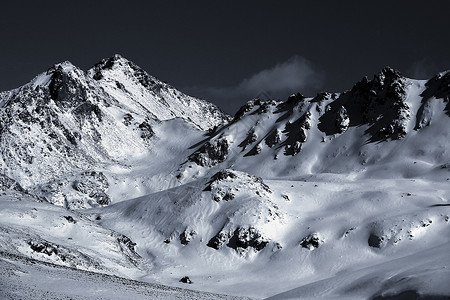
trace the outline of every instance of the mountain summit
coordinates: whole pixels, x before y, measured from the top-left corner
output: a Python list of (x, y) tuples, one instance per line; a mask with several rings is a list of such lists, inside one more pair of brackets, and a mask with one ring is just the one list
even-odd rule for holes
[(88, 76), (93, 79), (111, 96), (120, 99), (120, 103), (132, 110), (144, 114), (149, 114), (160, 120), (166, 120), (178, 117), (184, 119), (200, 128), (200, 129), (205, 130), (224, 123), (228, 119), (226, 115), (219, 110), (216, 106), (208, 102), (186, 95), (164, 82), (163, 82), (148, 74), (134, 63), (129, 61), (121, 56), (117, 54), (107, 59), (104, 59), (87, 72)]

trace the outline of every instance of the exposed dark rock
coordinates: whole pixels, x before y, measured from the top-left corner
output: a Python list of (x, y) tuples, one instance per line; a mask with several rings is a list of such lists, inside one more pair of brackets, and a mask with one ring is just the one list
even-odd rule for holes
[(49, 256), (51, 256), (53, 254), (58, 254), (58, 250), (59, 246), (54, 244), (43, 241), (40, 242), (32, 240), (29, 240), (27, 243), (33, 251), (41, 253), (46, 254)]
[(432, 121), (433, 111), (433, 102), (439, 101), (443, 101), (447, 103), (445, 110), (450, 117), (450, 72), (443, 74), (439, 74), (430, 79), (426, 84), (426, 90), (421, 94), (422, 98), (422, 102), (420, 107), (417, 112), (415, 130), (418, 130), (430, 125)]
[(272, 192), (269, 187), (263, 182), (262, 178), (247, 174), (247, 173), (235, 171), (230, 169), (223, 169), (218, 172), (212, 176), (206, 187), (203, 191), (211, 191), (211, 193), (213, 200), (218, 202), (222, 200), (227, 201), (234, 199), (236, 195), (239, 191), (239, 189), (244, 189), (247, 191), (254, 191), (254, 194), (259, 197), (262, 197), (262, 194), (266, 193), (270, 194)]
[(321, 103), (320, 102), (328, 100), (333, 99), (333, 100), (337, 98), (337, 94), (333, 93), (334, 94), (326, 92), (320, 92), (322, 93), (318, 93), (311, 101), (313, 103), (317, 102)]
[(27, 124), (37, 123), (38, 121), (38, 119), (32, 116), (28, 111), (29, 110), (22, 110), (18, 115), (19, 119), (23, 122)]
[(336, 120), (336, 126), (338, 133), (342, 133), (346, 131), (348, 129), (350, 122), (349, 117), (347, 111), (344, 106), (340, 106), (342, 107), (338, 110)]
[(253, 112), (250, 114), (254, 115), (259, 114), (264, 114), (268, 112), (269, 112), (271, 106), (276, 106), (277, 102), (273, 100), (268, 100), (260, 103), (258, 108)]
[(179, 237), (180, 239), (181, 244), (186, 245), (192, 240), (197, 233), (193, 230), (186, 229), (186, 230), (181, 233)]
[(243, 148), (242, 151), (244, 151), (247, 147), (248, 146), (252, 144), (257, 141), (257, 136), (254, 129), (253, 128), (248, 131), (247, 136), (244, 141), (242, 141), (238, 146)]
[(224, 161), (227, 157), (230, 149), (230, 145), (228, 141), (225, 137), (221, 137), (216, 139), (208, 141), (195, 152), (189, 156), (189, 160), (196, 163), (197, 165), (205, 167), (209, 166), (213, 166)]
[(305, 98), (301, 93), (297, 93), (288, 97), (287, 101), (281, 103), (277, 105), (275, 113), (277, 114), (282, 113), (283, 113), (277, 120), (276, 122), (280, 122), (292, 116), (294, 109), (303, 103), (305, 103)]
[(111, 203), (111, 199), (109, 195), (104, 192), (100, 191), (95, 191), (89, 194), (89, 196), (95, 200), (97, 204), (105, 206), (105, 205), (109, 205)]
[(193, 283), (188, 276), (186, 276), (180, 279), (180, 282), (188, 284), (192, 284)]
[(245, 157), (250, 156), (259, 155), (257, 154), (261, 153), (262, 149), (262, 145), (261, 143), (257, 143), (251, 150), (244, 155)]
[(232, 170), (228, 169), (223, 169), (218, 172), (214, 174), (209, 182), (210, 183), (217, 181), (225, 180), (228, 179), (232, 179), (237, 178), (237, 174)]
[(75, 224), (78, 222), (71, 216), (64, 216), (64, 217), (69, 223), (73, 223)]
[(310, 250), (313, 250), (319, 247), (323, 242), (317, 233), (314, 233), (307, 236), (300, 241), (300, 245), (304, 248), (306, 248)]
[(76, 78), (72, 77), (68, 72), (64, 71), (63, 65), (56, 65), (48, 71), (52, 74), (50, 83), (49, 84), (49, 90), (51, 99), (54, 100), (57, 105), (64, 110), (76, 107), (82, 103), (88, 98), (87, 91), (82, 85), (80, 85)]
[(124, 85), (118, 81), (115, 81), (116, 85), (116, 87), (123, 91), (127, 90), (126, 89)]
[(386, 242), (385, 237), (383, 236), (378, 236), (377, 234), (373, 233), (371, 233), (368, 240), (368, 244), (370, 247), (377, 248), (381, 248)]
[(88, 120), (91, 116), (95, 116), (101, 123), (103, 114), (101, 111), (98, 105), (91, 103), (93, 102), (86, 101), (73, 110), (74, 115), (80, 120), (83, 121), (88, 118)]
[(236, 229), (233, 234), (227, 245), (229, 247), (234, 249), (238, 248), (242, 248), (247, 249), (245, 248), (251, 247), (258, 251), (262, 250), (269, 242), (269, 240), (263, 237), (259, 231), (255, 228), (251, 226), (249, 227), (244, 226)]
[(110, 236), (115, 237), (118, 244), (122, 253), (128, 260), (130, 262), (137, 266), (138, 262), (138, 260), (142, 258), (141, 257), (136, 251), (136, 246), (137, 244), (133, 242), (130, 238), (122, 234), (115, 232), (113, 232)]
[(127, 249), (133, 252), (135, 252), (136, 243), (134, 243), (131, 239), (126, 236), (122, 234), (117, 233), (113, 233), (113, 236), (116, 237), (118, 242), (123, 245), (126, 246)]
[(219, 231), (214, 237), (210, 239), (207, 245), (208, 246), (217, 250), (219, 250), (225, 244), (229, 241), (230, 237), (229, 233), (225, 233), (227, 232)]
[(264, 102), (259, 99), (254, 99), (249, 101), (240, 108), (236, 113), (233, 119), (233, 123), (234, 122), (242, 118), (246, 113), (250, 111), (256, 106), (259, 106)]
[(286, 140), (280, 145), (285, 147), (284, 154), (293, 156), (297, 154), (301, 151), (302, 143), (306, 142), (307, 136), (306, 132), (311, 128), (310, 122), (311, 114), (308, 110), (298, 119), (292, 123), (288, 122), (286, 124), (284, 132), (287, 136)]
[(139, 127), (141, 130), (141, 138), (147, 141), (149, 141), (155, 134), (153, 130), (149, 124), (145, 121), (139, 125)]
[(114, 65), (121, 57), (120, 55), (115, 55), (111, 57), (106, 59), (101, 60), (99, 63), (95, 64), (93, 68), (94, 72), (93, 79), (96, 80), (101, 80), (103, 77), (102, 70), (111, 70)]
[(74, 181), (72, 186), (75, 190), (87, 195), (100, 205), (107, 205), (111, 203), (110, 197), (105, 192), (109, 185), (108, 181), (105, 175), (101, 172), (92, 171), (88, 171), (81, 174), (80, 178), (78, 180)]
[(282, 132), (281, 131), (277, 129), (273, 129), (268, 135), (265, 140), (266, 144), (270, 147), (272, 147), (275, 145), (279, 144), (281, 141)]
[(61, 261), (66, 263), (73, 267), (80, 267), (80, 266), (97, 268), (98, 269), (102, 269), (99, 263), (80, 251), (68, 249), (60, 245), (55, 244), (48, 241), (42, 240), (35, 240), (31, 239), (26, 242), (34, 252), (44, 254), (48, 256), (54, 256), (58, 257)]
[(1, 174), (0, 175), (0, 191), (13, 190), (20, 192), (26, 192), (26, 190), (22, 188), (20, 184), (14, 180), (5, 175)]
[(349, 91), (342, 94), (337, 99), (327, 106), (326, 112), (320, 118), (319, 129), (328, 135), (342, 133), (345, 127), (359, 126), (365, 124), (370, 126), (366, 131), (369, 136), (369, 142), (373, 142), (384, 141), (390, 139), (394, 140), (403, 138), (406, 134), (407, 122), (410, 116), (409, 106), (405, 103), (406, 95), (407, 83), (405, 79), (399, 72), (387, 67), (386, 67), (370, 81), (366, 76)]
[(419, 292), (414, 290), (407, 290), (395, 294), (381, 295), (371, 297), (370, 300), (448, 300), (450, 299), (450, 295), (425, 294)]
[(221, 231), (214, 236), (208, 243), (208, 246), (218, 250), (218, 249), (222, 248), (225, 244), (229, 247), (236, 250), (239, 248), (246, 249), (250, 247), (257, 251), (263, 250), (270, 240), (262, 236), (258, 229), (252, 226), (240, 226), (232, 233)]
[(133, 116), (130, 114), (128, 113), (124, 115), (123, 124), (127, 126), (130, 126), (131, 125), (133, 120), (134, 120)]

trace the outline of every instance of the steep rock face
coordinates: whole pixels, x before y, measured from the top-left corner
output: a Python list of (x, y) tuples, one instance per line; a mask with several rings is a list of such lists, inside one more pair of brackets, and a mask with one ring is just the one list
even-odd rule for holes
[(435, 110), (434, 108), (438, 101), (443, 101), (445, 104), (445, 109), (446, 113), (450, 116), (450, 72), (448, 71), (439, 74), (428, 80), (426, 84), (425, 83), (426, 88), (421, 95), (423, 97), (420, 108), (417, 113), (415, 130), (419, 130), (431, 124)]
[(348, 92), (344, 93), (327, 107), (326, 112), (320, 119), (319, 129), (329, 135), (342, 133), (350, 126), (359, 126), (365, 124), (370, 125), (366, 132), (369, 136), (369, 141), (374, 142), (399, 139), (405, 137), (407, 133), (407, 123), (410, 117), (409, 105), (405, 102), (407, 93), (408, 82), (399, 72), (387, 67), (382, 70), (380, 74), (375, 75), (373, 79), (369, 81), (366, 76), (359, 82)]
[(288, 121), (285, 126), (283, 133), (285, 133), (287, 137), (283, 143), (285, 149), (284, 154), (293, 156), (297, 154), (301, 151), (302, 144), (307, 141), (307, 132), (311, 127), (309, 122), (311, 117), (311, 112), (307, 111), (299, 118), (292, 123)]
[(205, 167), (209, 166), (214, 166), (226, 160), (230, 150), (230, 140), (225, 136), (221, 136), (204, 144), (195, 152), (189, 157), (189, 160), (195, 163), (200, 166)]

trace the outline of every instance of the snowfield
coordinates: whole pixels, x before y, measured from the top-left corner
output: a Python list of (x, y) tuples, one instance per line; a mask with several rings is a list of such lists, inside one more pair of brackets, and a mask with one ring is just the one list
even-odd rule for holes
[(108, 299), (151, 298), (232, 299), (241, 297), (283, 299), (446, 299), (450, 296), (450, 72), (441, 73), (426, 82), (410, 79), (387, 67), (370, 79), (364, 78), (349, 90), (340, 94), (322, 93), (311, 99), (297, 93), (285, 101), (253, 99), (247, 103), (231, 118), (207, 102), (187, 96), (155, 78), (121, 56), (116, 55), (101, 61), (86, 73), (67, 62), (56, 65), (21, 88), (0, 94), (0, 167), (0, 297), (8, 299), (30, 299), (37, 296), (44, 299)]

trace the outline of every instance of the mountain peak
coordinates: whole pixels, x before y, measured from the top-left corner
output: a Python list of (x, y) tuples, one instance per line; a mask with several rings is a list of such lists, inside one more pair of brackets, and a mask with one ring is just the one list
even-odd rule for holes
[(55, 64), (47, 70), (47, 74), (50, 74), (56, 71), (57, 70), (65, 72), (69, 72), (75, 69), (77, 69), (78, 68), (69, 61), (63, 61), (63, 62)]
[(392, 68), (388, 66), (387, 66), (383, 68), (380, 73), (375, 75), (374, 77), (374, 81), (382, 84), (385, 82), (392, 82), (404, 78), (402, 74), (399, 71)]
[(116, 66), (124, 66), (133, 64), (134, 66), (134, 63), (133, 63), (119, 54), (115, 54), (109, 58), (105, 58), (100, 61), (94, 65), (95, 66), (91, 69), (100, 70), (111, 69)]
[(133, 107), (137, 111), (144, 113), (149, 113), (159, 120), (165, 120), (179, 117), (193, 124), (203, 130), (225, 123), (229, 117), (222, 112), (214, 105), (206, 101), (189, 96), (181, 92), (165, 82), (158, 79), (150, 75), (144, 70), (132, 62), (126, 59), (119, 54), (115, 54), (109, 58), (103, 59), (92, 68), (87, 71), (88, 77), (94, 80), (109, 94), (114, 97), (120, 94), (121, 102), (129, 107)]

